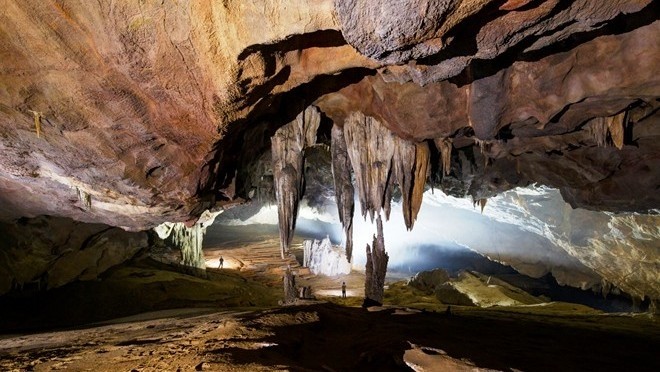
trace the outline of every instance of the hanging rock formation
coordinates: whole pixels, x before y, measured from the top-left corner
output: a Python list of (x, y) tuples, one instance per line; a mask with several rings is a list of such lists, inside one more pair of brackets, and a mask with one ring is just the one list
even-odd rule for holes
[[(660, 2), (651, 0), (500, 0), (388, 0), (190, 1), (102, 1), (4, 0), (0, 22), (0, 220), (11, 223), (22, 217), (57, 216), (120, 227), (128, 231), (148, 230), (165, 221), (192, 223), (205, 210), (241, 202), (254, 196), (246, 185), (252, 159), (261, 159), (276, 128), (292, 120), (304, 106), (315, 105), (339, 127), (357, 112), (383, 125), (399, 137), (416, 143), (451, 137), (453, 159), (442, 168), (453, 172), (442, 180), (443, 190), (480, 200), (516, 187), (537, 183), (558, 189), (572, 208), (643, 213), (659, 209), (660, 108), (660, 42)], [(390, 161), (374, 154), (368, 162), (355, 162), (349, 148), (361, 199), (371, 214), (381, 209), (389, 213), (390, 182), (395, 182)], [(283, 225), (283, 247), (291, 232), (296, 197), (286, 203), (290, 215)], [(599, 127), (598, 142), (615, 146), (598, 146), (587, 122), (595, 118), (607, 118), (606, 128)], [(475, 138), (490, 141), (483, 155), (475, 146)], [(297, 174), (287, 181), (291, 191), (301, 186)], [(360, 151), (374, 150), (365, 137)], [(634, 256), (620, 259), (627, 268)], [(409, 225), (414, 220), (411, 198)]]
[(345, 243), (346, 257), (349, 263), (352, 261), (353, 232), (352, 222), (354, 213), (354, 190), (351, 173), (351, 167), (344, 135), (343, 129), (336, 125), (332, 127), (331, 138), (332, 171), (334, 182), (335, 197), (337, 205), (339, 218), (344, 230), (345, 236)]
[(213, 212), (205, 211), (195, 223), (190, 227), (183, 223), (174, 223), (166, 222), (153, 229), (161, 239), (169, 241), (174, 246), (178, 248), (181, 252), (182, 259), (180, 265), (202, 270), (206, 270), (205, 258), (202, 250), (203, 246), (203, 237), (208, 227), (214, 222), (215, 217), (222, 212)]
[(272, 163), (278, 211), (281, 253), (283, 259), (288, 252), (296, 222), (299, 202), (302, 196), (304, 184), (304, 148), (316, 144), (316, 135), (321, 119), (320, 113), (317, 108), (310, 106), (300, 113), (295, 120), (280, 128), (272, 138)]
[(358, 111), (348, 116), (344, 124), (344, 134), (348, 153), (355, 176), (363, 217), (368, 214), (373, 222), (374, 215), (384, 211), (386, 219), (389, 219), (391, 201), (394, 184), (398, 184), (402, 194), (403, 204), (403, 212), (407, 228), (411, 230), (422, 202), (422, 197), (429, 170), (429, 161), (430, 155), (428, 145), (424, 142), (416, 143), (400, 138), (392, 133), (376, 119), (365, 116)]
[(363, 306), (380, 305), (383, 303), (384, 288), (385, 279), (389, 257), (385, 250), (383, 231), (381, 218), (379, 214), (376, 219), (377, 225), (377, 234), (374, 238), (371, 248), (367, 243), (366, 250), (367, 258), (366, 262), (365, 279), (365, 298)]

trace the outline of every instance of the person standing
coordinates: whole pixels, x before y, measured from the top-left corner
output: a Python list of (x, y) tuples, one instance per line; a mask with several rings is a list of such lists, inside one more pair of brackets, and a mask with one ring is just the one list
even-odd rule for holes
[(342, 288), (341, 286), (342, 292), (342, 298), (346, 298), (346, 286), (345, 282), (342, 282)]
[(222, 256), (219, 259), (219, 264), (218, 268), (220, 269), (224, 268), (223, 267), (224, 260)]

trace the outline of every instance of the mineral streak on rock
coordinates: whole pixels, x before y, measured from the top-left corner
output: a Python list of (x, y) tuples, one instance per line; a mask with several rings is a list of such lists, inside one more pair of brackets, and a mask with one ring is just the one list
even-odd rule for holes
[(278, 129), (272, 139), (272, 162), (278, 211), (281, 253), (283, 259), (288, 252), (296, 222), (299, 202), (302, 196), (304, 184), (304, 148), (316, 144), (316, 135), (321, 119), (320, 113), (316, 107), (310, 106), (301, 112), (293, 121)]
[(377, 235), (374, 236), (372, 247), (367, 244), (366, 249), (365, 293), (365, 304), (371, 304), (375, 303), (379, 304), (383, 304), (384, 287), (385, 279), (389, 257), (385, 250), (384, 239), (382, 227), (382, 221), (379, 214), (376, 219), (377, 225)]
[(352, 222), (354, 213), (354, 189), (352, 181), (350, 160), (349, 159), (343, 129), (336, 125), (332, 127), (331, 138), (331, 146), (332, 168), (334, 183), (335, 196), (337, 204), (339, 219), (344, 229), (346, 242), (345, 244), (346, 256), (348, 262), (352, 262), (353, 230)]

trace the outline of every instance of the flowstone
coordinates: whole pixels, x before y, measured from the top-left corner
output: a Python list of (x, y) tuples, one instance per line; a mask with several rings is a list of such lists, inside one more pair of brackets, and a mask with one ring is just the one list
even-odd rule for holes
[(303, 245), (304, 251), (303, 266), (309, 268), (311, 272), (317, 275), (322, 275), (333, 276), (349, 274), (351, 270), (351, 265), (346, 258), (345, 254), (337, 247), (333, 246), (329, 238), (327, 237), (322, 240), (304, 240)]

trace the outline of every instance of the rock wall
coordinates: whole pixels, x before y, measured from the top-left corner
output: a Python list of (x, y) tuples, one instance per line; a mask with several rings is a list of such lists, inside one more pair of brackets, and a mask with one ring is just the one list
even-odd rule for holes
[(22, 219), (14, 223), (0, 223), (0, 295), (12, 290), (23, 291), (45, 290), (58, 287), (77, 280), (96, 280), (108, 269), (128, 260), (140, 251), (148, 248), (148, 234), (143, 232), (136, 233), (128, 232), (118, 228), (99, 224), (87, 224), (64, 218), (42, 216), (32, 219)]

